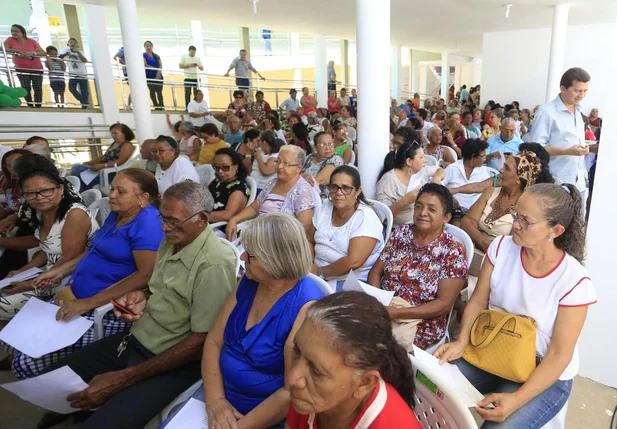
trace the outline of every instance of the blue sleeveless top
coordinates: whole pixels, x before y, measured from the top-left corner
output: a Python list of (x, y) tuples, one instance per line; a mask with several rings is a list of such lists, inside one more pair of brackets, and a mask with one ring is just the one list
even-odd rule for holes
[[(152, 54), (155, 56), (151, 56), (145, 52), (143, 52), (143, 58), (145, 59), (148, 66), (156, 68), (159, 68), (159, 55), (155, 53)], [(158, 70), (155, 70), (146, 68), (145, 72), (146, 74), (146, 78), (149, 79), (155, 79), (157, 74)]]
[(249, 312), (253, 304), (257, 289), (258, 283), (244, 276), (239, 285), (236, 294), (237, 303), (228, 319), (224, 333), (224, 344), (220, 358), (220, 366), (224, 381), (225, 398), (241, 413), (245, 415), (284, 385), (284, 346), (299, 312), (302, 307), (309, 301), (321, 299), (323, 295), (315, 282), (307, 276), (303, 278), (277, 301), (262, 320), (248, 330), (245, 329)]

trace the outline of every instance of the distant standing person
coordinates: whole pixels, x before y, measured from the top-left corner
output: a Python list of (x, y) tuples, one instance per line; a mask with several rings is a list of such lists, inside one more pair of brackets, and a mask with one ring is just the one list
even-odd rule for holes
[(46, 64), (49, 72), (50, 85), (54, 93), (55, 102), (57, 107), (65, 107), (65, 90), (66, 86), (65, 81), (65, 75), (67, 68), (66, 64), (63, 60), (58, 58), (58, 50), (53, 46), (49, 46), (46, 48), (47, 56)]
[(80, 48), (78, 41), (74, 38), (70, 38), (68, 42), (68, 47), (62, 50), (59, 54), (59, 58), (66, 58), (68, 71), (69, 71), (69, 90), (74, 97), (80, 102), (82, 109), (86, 109), (90, 106), (89, 95), (89, 85), (87, 77), (86, 63), (88, 61), (84, 55), (84, 52)]
[[(118, 51), (113, 58), (114, 60), (118, 60), (118, 61), (122, 66), (122, 72), (124, 77), (123, 81), (128, 85), (128, 75), (127, 71), (126, 64), (124, 49), (122, 46)], [(131, 96), (129, 92), (128, 101), (128, 107), (132, 106), (131, 105)]]
[(271, 40), (272, 34), (271, 30), (267, 29), (263, 29), (262, 32), (262, 38), (264, 39), (265, 47), (265, 51), (266, 55), (272, 55), (272, 47)]
[(246, 59), (247, 55), (247, 51), (245, 49), (241, 49), (239, 53), (239, 57), (236, 57), (231, 63), (227, 71), (224, 76), (227, 77), (232, 69), (235, 69), (236, 84), (239, 89), (244, 90), (248, 90), (250, 86), (249, 74), (249, 70), (255, 72), (262, 80), (266, 80), (252, 65), (250, 61)]
[(155, 110), (164, 110), (163, 93), (162, 62), (160, 56), (153, 52), (153, 43), (147, 40), (144, 44), (145, 52), (143, 53), (144, 63), (146, 70), (147, 85), (150, 93), (150, 97), (155, 108)]
[(179, 68), (184, 70), (185, 105), (188, 107), (191, 100), (191, 88), (195, 97), (198, 90), (198, 74), (197, 69), (203, 72), (204, 68), (200, 58), (196, 56), (196, 47), (191, 45), (188, 49), (188, 53), (183, 55), (180, 59), (179, 64)]
[(336, 73), (334, 67), (334, 61), (329, 61), (328, 65), (327, 66), (328, 88), (329, 92), (331, 90), (336, 91), (336, 86), (337, 82), (336, 77)]

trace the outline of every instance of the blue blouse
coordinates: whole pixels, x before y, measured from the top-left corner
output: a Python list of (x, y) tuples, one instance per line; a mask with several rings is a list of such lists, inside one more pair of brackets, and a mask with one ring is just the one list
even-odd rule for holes
[[(158, 54), (153, 53), (154, 56), (151, 56), (145, 52), (144, 51), (143, 56), (143, 57), (146, 61), (147, 65), (150, 67), (159, 68), (159, 60), (160, 58)], [(146, 74), (146, 78), (149, 79), (156, 79), (156, 75), (159, 70), (155, 70), (146, 68), (145, 72)]]
[(245, 415), (284, 385), (284, 346), (300, 310), (309, 301), (321, 299), (323, 295), (314, 281), (308, 277), (303, 278), (277, 301), (262, 320), (247, 331), (246, 326), (249, 312), (252, 306), (257, 291), (258, 283), (244, 276), (239, 285), (236, 294), (237, 302), (228, 319), (224, 333), (224, 344), (220, 358), (220, 366), (224, 380), (225, 398), (241, 413)]
[(88, 298), (107, 288), (126, 277), (135, 272), (137, 268), (132, 251), (147, 250), (157, 251), (164, 236), (162, 229), (162, 223), (157, 217), (159, 211), (155, 207), (149, 206), (142, 210), (132, 221), (116, 229), (117, 213), (112, 211), (106, 220), (102, 228), (97, 232), (87, 253), (78, 263), (69, 283), (73, 294), (79, 299)]

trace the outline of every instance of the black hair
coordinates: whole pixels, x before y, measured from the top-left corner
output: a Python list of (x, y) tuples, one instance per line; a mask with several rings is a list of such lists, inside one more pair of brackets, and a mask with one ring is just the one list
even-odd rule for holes
[[(395, 163), (396, 151), (391, 151), (386, 155), (384, 159), (384, 163), (382, 169), (379, 174), (377, 180), (381, 180), (382, 176), (391, 170), (395, 167)], [(404, 140), (403, 144), (408, 143), (410, 146), (416, 139), (416, 132), (408, 127), (402, 127), (394, 132), (394, 136), (403, 136)], [(400, 150), (403, 145), (401, 145)]]
[(590, 81), (591, 78), (588, 72), (581, 68), (571, 68), (565, 72), (562, 76), (560, 82), (560, 86), (567, 89), (573, 86), (574, 82), (577, 81), (585, 83)]
[(407, 141), (401, 145), (396, 153), (394, 160), (394, 168), (402, 168), (406, 165), (406, 160), (409, 158), (413, 160), (415, 157), (417, 152), (420, 148), (419, 143), (415, 142), (409, 142)]
[(172, 137), (170, 136), (159, 135), (155, 140), (155, 142), (168, 143), (172, 149), (174, 149), (176, 155), (180, 155), (180, 150), (178, 142)]
[(421, 108), (417, 111), (419, 118), (420, 116), (423, 120), (427, 120), (426, 119), (428, 115), (428, 111), (426, 109), (422, 108)]
[(264, 95), (264, 92), (260, 90), (256, 91), (255, 95), (260, 95), (258, 94)]
[(454, 202), (453, 201), (453, 197), (450, 191), (444, 186), (440, 184), (434, 183), (426, 183), (420, 190), (416, 199), (417, 202), (423, 194), (433, 195), (439, 198), (443, 208), (443, 212), (444, 216), (448, 214), (452, 214)]
[(220, 133), (218, 128), (215, 124), (211, 123), (207, 123), (203, 125), (202, 125), (199, 130), (202, 136), (207, 135), (211, 136), (216, 135), (217, 137)]
[[(343, 165), (333, 169), (335, 170), (331, 173), (330, 180), (331, 183), (333, 177), (339, 174), (344, 174), (348, 176), (352, 179), (353, 186), (359, 189), (361, 186), (361, 179), (359, 171), (355, 168), (351, 166), (347, 165)], [(362, 192), (357, 196), (359, 201), (370, 206), (371, 205), (367, 200)]]
[(282, 140), (277, 139), (276, 135), (272, 130), (261, 131), (260, 139), (271, 147), (271, 153), (278, 153), (283, 144)]
[(230, 147), (226, 148), (221, 148), (215, 152), (215, 156), (220, 155), (226, 155), (230, 157), (233, 165), (238, 165), (237, 177), (242, 180), (246, 179), (249, 174), (248, 170), (244, 164), (242, 156), (240, 154)]
[(239, 95), (243, 97), (244, 97), (244, 92), (241, 90), (235, 90), (233, 93), (233, 98), (237, 98), (235, 97)]
[(193, 50), (196, 51), (196, 47), (192, 45), (190, 45), (188, 49), (189, 51)]
[(1, 163), (1, 170), (5, 179), (9, 182), (9, 187), (13, 187), (16, 185), (15, 180), (11, 176), (8, 169), (8, 158), (14, 155), (18, 154), (22, 156), (27, 156), (33, 153), (26, 149), (14, 149), (7, 152), (2, 156)]
[(49, 46), (47, 46), (45, 50), (49, 55), (51, 51), (54, 50), (57, 52), (58, 50), (55, 46), (51, 45)]
[(553, 176), (550, 170), (549, 164), (550, 160), (550, 156), (546, 150), (543, 146), (537, 143), (533, 143), (522, 143), (519, 147), (519, 152), (526, 151), (535, 153), (541, 163), (541, 171), (535, 183), (554, 183), (555, 181)]
[(49, 145), (49, 143), (47, 139), (43, 137), (34, 135), (36, 136), (32, 136), (25, 141), (24, 147), (26, 147), (30, 145), (35, 143), (35, 141), (40, 140), (45, 141), (46, 144)]
[(125, 124), (121, 123), (115, 123), (109, 127), (110, 133), (114, 128), (119, 127), (122, 133), (125, 137), (126, 142), (130, 142), (135, 139), (135, 135), (133, 131)]
[(330, 135), (332, 138), (332, 134), (326, 131), (322, 131), (317, 133), (316, 133), (313, 138), (313, 141), (315, 145), (318, 144), (318, 143), (322, 136), (326, 135)]
[(422, 126), (419, 120), (415, 117), (408, 119), (408, 125), (411, 124), (411, 126), (413, 129), (414, 130), (421, 130), (422, 128)]
[(292, 130), (293, 134), (299, 139), (297, 140), (307, 141), (308, 139), (308, 129), (304, 123), (303, 122), (299, 122), (299, 123), (293, 125)]
[(472, 158), (480, 156), (481, 152), (486, 150), (489, 146), (487, 142), (480, 139), (467, 139), (463, 144), (461, 148), (462, 155), (463, 159), (468, 160), (472, 159)]
[(183, 121), (180, 120), (175, 123), (174, 123), (173, 127), (175, 132), (179, 133), (179, 128)]
[(21, 32), (25, 39), (27, 39), (27, 33), (25, 29), (22, 25), (17, 24), (13, 24), (12, 26), (11, 24), (11, 28), (16, 28)]
[(243, 136), (243, 140), (245, 144), (246, 143), (250, 140), (252, 140), (260, 137), (260, 132), (259, 130), (255, 128), (251, 128), (244, 132)]

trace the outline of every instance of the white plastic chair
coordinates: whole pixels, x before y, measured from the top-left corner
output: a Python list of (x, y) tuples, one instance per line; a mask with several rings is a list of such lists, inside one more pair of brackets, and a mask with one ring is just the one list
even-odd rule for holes
[(240, 272), (242, 262), (240, 258), (241, 257), (241, 253), (237, 247), (234, 244), (223, 238), (220, 238), (221, 242), (222, 242), (232, 248), (236, 257), (237, 261), (236, 262), (236, 277), (238, 277)]
[(381, 221), (386, 223), (386, 227), (384, 233), (385, 243), (387, 243), (390, 237), (393, 227), (393, 215), (389, 207), (382, 203), (376, 200), (369, 200), (368, 201), (376, 212)]
[(135, 161), (136, 156), (140, 153), (137, 145), (133, 145), (133, 151), (131, 155), (127, 161), (123, 164), (118, 166), (117, 164), (110, 168), (105, 168), (100, 171), (100, 189), (103, 195), (108, 195), (110, 190), (110, 183), (111, 185), (110, 175), (131, 167), (132, 167)]
[(308, 273), (308, 277), (315, 281), (322, 293), (323, 293), (324, 297), (330, 295), (334, 293), (334, 291), (330, 285), (326, 281), (312, 273)]
[(211, 182), (215, 179), (215, 173), (213, 167), (209, 164), (203, 164), (201, 165), (197, 165), (195, 168), (200, 178), (200, 182), (204, 187), (208, 187)]
[(351, 158), (349, 163), (347, 164), (350, 165), (355, 165), (356, 156), (355, 152), (352, 146), (351, 151)]
[(449, 147), (450, 146), (441, 145), (441, 147), (450, 152), (454, 160), (457, 160), (458, 158), (458, 156), (456, 152), (453, 148)]
[(108, 197), (104, 197), (95, 201), (88, 207), (93, 217), (100, 223), (98, 224), (102, 226), (109, 215), (111, 211), (109, 199)]
[(74, 191), (78, 193), (80, 189), (80, 180), (78, 177), (69, 175), (64, 178), (73, 186), (74, 190)]
[(62, 177), (66, 177), (66, 174), (67, 170), (68, 169), (60, 167), (62, 168), (58, 168), (59, 176)]
[(426, 155), (425, 157), (427, 166), (437, 166), (439, 165), (437, 159), (431, 155)]
[(470, 411), (462, 402), (454, 390), (434, 372), (432, 368), (410, 354), (410, 358), (414, 373), (415, 397), (415, 405), (413, 409), (421, 425), (425, 429), (447, 428), (458, 429), (477, 429), (477, 425)]
[(81, 195), (82, 199), (86, 207), (90, 207), (92, 203), (102, 198), (102, 194), (100, 190), (96, 189), (92, 189), (82, 192)]
[(468, 269), (470, 268), (472, 263), (475, 249), (475, 247), (472, 240), (466, 232), (460, 228), (451, 224), (447, 224), (445, 229), (449, 233), (456, 239), (464, 245), (466, 254), (468, 261), (467, 260)]
[[(245, 207), (247, 207), (253, 203), (256, 198), (257, 194), (257, 182), (250, 176), (246, 178), (246, 181), (249, 186), (251, 192), (246, 204)], [(217, 232), (219, 232), (222, 234), (221, 238), (224, 237), (224, 230), (227, 224), (227, 221), (218, 221), (220, 222), (210, 223), (211, 227)]]

